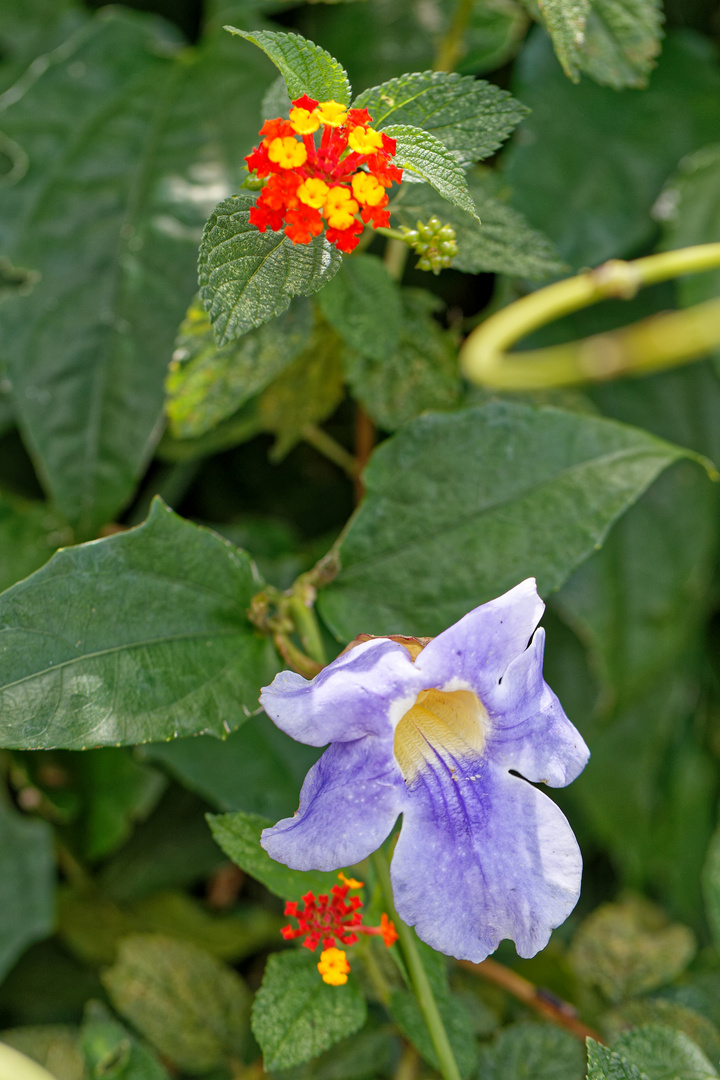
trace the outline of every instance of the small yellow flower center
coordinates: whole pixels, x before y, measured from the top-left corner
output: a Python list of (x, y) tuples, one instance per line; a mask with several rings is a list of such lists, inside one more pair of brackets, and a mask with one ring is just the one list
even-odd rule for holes
[(358, 172), (352, 178), (352, 188), (355, 198), (361, 203), (371, 206), (376, 206), (383, 200), (385, 193), (384, 189), (375, 177), (369, 174), (362, 172)]
[(324, 982), (333, 986), (339, 986), (347, 983), (347, 976), (350, 971), (350, 966), (343, 950), (333, 947), (323, 951), (317, 966)]
[(349, 135), (348, 142), (351, 149), (362, 154), (372, 154), (383, 147), (382, 138), (380, 133), (371, 128), (365, 128), (358, 126), (353, 129)]
[(289, 119), (294, 131), (301, 135), (306, 134), (311, 134), (318, 130), (321, 122), (315, 111), (311, 111), (298, 107), (294, 107), (289, 114)]
[(325, 205), (325, 213), (329, 227), (341, 230), (349, 228), (353, 221), (355, 213), (359, 211), (359, 205), (346, 187), (334, 186), (329, 191)]
[(322, 123), (331, 127), (338, 127), (345, 123), (347, 116), (347, 110), (343, 105), (333, 100), (319, 103), (316, 113)]
[(438, 757), (442, 758), (453, 773), (455, 762), (478, 756), (485, 743), (489, 715), (478, 698), (472, 691), (459, 690), (447, 692), (431, 689), (419, 693), (413, 706), (401, 718), (394, 735), (394, 754), (406, 783), (411, 783), (426, 765), (437, 766)]
[(268, 157), (274, 163), (279, 164), (281, 168), (290, 169), (301, 166), (307, 161), (307, 151), (303, 143), (299, 142), (291, 136), (279, 137), (272, 140), (268, 148)]
[(309, 178), (298, 187), (297, 195), (301, 202), (316, 209), (320, 209), (325, 205), (330, 189), (328, 185), (322, 180), (318, 178)]

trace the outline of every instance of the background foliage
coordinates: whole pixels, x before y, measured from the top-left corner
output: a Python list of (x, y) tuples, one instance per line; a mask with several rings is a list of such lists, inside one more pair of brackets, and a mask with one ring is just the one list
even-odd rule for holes
[[(535, 0), (296, 2), (292, 0), (141, 0), (118, 6), (87, 0), (0, 0), (0, 826), (0, 1042), (43, 1064), (55, 1080), (255, 1080), (265, 1070), (299, 1080), (431, 1077), (439, 1066), (401, 967), (367, 941), (346, 988), (324, 986), (309, 952), (281, 947), (282, 902), (329, 881), (274, 865), (257, 844), (262, 826), (294, 810), (303, 775), (318, 753), (283, 737), (256, 708), (259, 690), (284, 664), (252, 598), (269, 603), (328, 552), (317, 607), (329, 656), (360, 632), (428, 635), (530, 574), (549, 601), (546, 676), (593, 752), (581, 779), (557, 796), (580, 839), (586, 870), (579, 908), (534, 961), (500, 947), (504, 969), (570, 1003), (597, 1038), (588, 1044), (516, 988), (422, 950), (462, 1076), (496, 1080), (715, 1078), (720, 1070), (720, 834), (717, 830), (720, 717), (717, 590), (720, 409), (717, 357), (648, 377), (513, 398), (466, 386), (458, 373), (458, 343), (484, 316), (544, 283), (591, 265), (720, 238), (720, 12), (716, 0)], [(286, 109), (289, 94), (307, 91), (367, 106), (413, 175), (392, 204), (394, 229), (437, 217), (455, 230), (459, 252), (439, 277), (417, 270), (377, 235), (362, 254), (344, 259), (320, 237), (304, 249), (248, 225), (245, 160), (263, 120)], [(631, 301), (609, 301), (535, 334), (529, 344), (560, 342), (718, 295), (718, 271), (648, 288)], [(296, 38), (274, 38), (285, 30), (313, 40), (312, 64)]]

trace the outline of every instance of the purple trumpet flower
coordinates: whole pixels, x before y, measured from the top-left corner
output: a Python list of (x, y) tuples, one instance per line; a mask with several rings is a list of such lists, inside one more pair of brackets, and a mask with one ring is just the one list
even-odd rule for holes
[(520, 957), (531, 957), (546, 945), (552, 930), (568, 917), (579, 897), (582, 863), (579, 847), (564, 814), (534, 784), (563, 787), (580, 775), (590, 752), (542, 676), (544, 629), (535, 629), (545, 607), (531, 578), (498, 598), (475, 609), (434, 639), (370, 638), (344, 652), (311, 681), (289, 671), (279, 673), (259, 699), (276, 726), (298, 741), (315, 746), (331, 744), (304, 780), (298, 812), (263, 832), (262, 844), (272, 858), (298, 870), (331, 870), (356, 864), (380, 846), (402, 814), (402, 829), (392, 858), (391, 879), (397, 912), (427, 944), (442, 952), (479, 963), (505, 938), (513, 939)]

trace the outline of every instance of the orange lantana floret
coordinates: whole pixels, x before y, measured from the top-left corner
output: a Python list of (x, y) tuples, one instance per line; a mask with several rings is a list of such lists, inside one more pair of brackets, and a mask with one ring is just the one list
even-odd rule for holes
[[(392, 163), (395, 141), (370, 126), (372, 119), (367, 109), (348, 109), (337, 101), (318, 102), (306, 94), (292, 102), (289, 119), (275, 118), (265, 121), (260, 132), (262, 140), (246, 158), (248, 169), (267, 182), (250, 211), (250, 223), (262, 230), (282, 231), (295, 243), (308, 243), (325, 229), (325, 238), (342, 252), (350, 252), (356, 247), (365, 222), (375, 227), (389, 224), (388, 197), (385, 189), (402, 180), (402, 170)], [(320, 129), (321, 136), (317, 144), (314, 135)]]

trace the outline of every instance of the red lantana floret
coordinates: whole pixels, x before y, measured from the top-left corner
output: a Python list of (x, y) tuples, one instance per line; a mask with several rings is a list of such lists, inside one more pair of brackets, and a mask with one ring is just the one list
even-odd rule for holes
[(361, 934), (381, 936), (386, 946), (390, 947), (398, 937), (394, 925), (384, 913), (381, 917), (380, 926), (363, 926), (362, 901), (358, 895), (348, 897), (349, 892), (363, 887), (363, 883), (346, 877), (342, 872), (339, 876), (343, 884), (333, 886), (329, 895), (321, 894), (317, 898), (313, 892), (306, 893), (299, 902), (286, 902), (284, 914), (297, 920), (297, 927), (289, 925), (282, 929), (281, 934), (287, 941), (304, 937), (303, 945), (313, 952), (321, 942), (324, 949), (336, 948), (338, 944), (348, 946), (355, 945)]
[(295, 243), (306, 244), (325, 229), (326, 238), (341, 251), (349, 253), (356, 247), (365, 222), (375, 228), (389, 225), (387, 188), (402, 181), (402, 171), (391, 162), (397, 148), (394, 140), (371, 127), (372, 119), (367, 109), (348, 109), (336, 101), (318, 102), (306, 95), (293, 101), (288, 119), (276, 118), (265, 121), (260, 131), (262, 142), (245, 158), (249, 170), (267, 182), (250, 211), (250, 222), (263, 232), (268, 228), (284, 232)]

